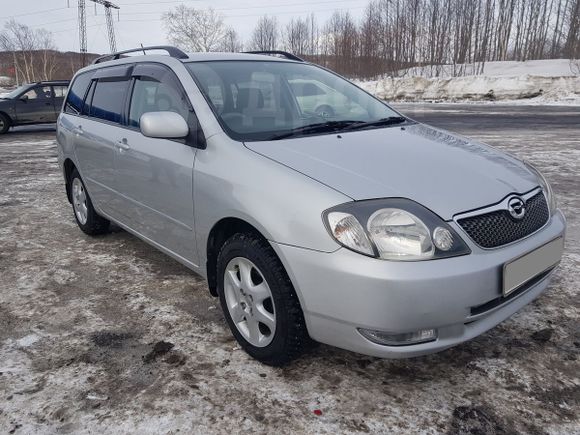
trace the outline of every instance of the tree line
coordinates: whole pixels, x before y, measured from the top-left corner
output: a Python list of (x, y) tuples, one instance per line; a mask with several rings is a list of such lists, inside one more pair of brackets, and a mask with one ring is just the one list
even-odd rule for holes
[[(351, 13), (336, 11), (325, 23), (319, 23), (314, 15), (293, 18), (283, 26), (274, 15), (259, 18), (248, 41), (243, 42), (234, 29), (224, 26), (223, 16), (212, 11), (196, 10), (182, 5), (163, 15), (168, 39), (183, 48), (198, 51), (214, 51), (269, 50), (284, 49), (353, 78), (370, 78), (386, 74), (396, 75), (406, 68), (426, 65), (422, 72), (432, 76), (440, 75), (445, 64), (454, 76), (483, 72), (485, 62), (512, 60), (519, 61), (556, 58), (580, 59), (580, 0), (373, 0), (368, 3), (362, 17), (356, 20)], [(207, 41), (207, 30), (218, 36), (208, 45), (200, 45), (199, 41)], [(199, 18), (188, 22), (185, 10)]]
[(54, 77), (57, 66), (57, 54), (52, 34), (48, 31), (44, 29), (35, 30), (28, 26), (17, 22), (15, 20), (11, 20), (5, 24), (4, 29), (0, 34), (0, 50), (10, 54), (10, 58), (8, 61), (4, 60), (3, 64), (7, 63), (9, 66), (6, 70), (13, 73), (16, 83), (29, 82), (33, 82), (41, 80), (49, 80)]
[[(162, 20), (169, 42), (189, 51), (220, 51), (237, 52), (245, 50), (286, 50), (352, 78), (368, 79), (384, 75), (397, 76), (410, 67), (422, 67), (421, 74), (440, 76), (443, 70), (457, 76), (482, 72), (486, 62), (512, 60), (519, 61), (556, 58), (580, 59), (580, 0), (370, 0), (361, 17), (356, 18), (349, 12), (337, 11), (325, 22), (319, 22), (314, 14), (293, 18), (283, 25), (275, 16), (263, 16), (258, 19), (249, 38), (244, 41), (234, 29), (225, 25), (224, 16), (213, 9), (196, 9), (182, 4), (163, 14)], [(17, 82), (28, 82), (68, 77), (80, 66), (71, 56), (64, 71), (50, 31), (42, 29), (36, 30), (11, 19), (0, 33), (0, 50), (10, 54), (9, 61), (3, 55), (1, 68), (12, 70)]]

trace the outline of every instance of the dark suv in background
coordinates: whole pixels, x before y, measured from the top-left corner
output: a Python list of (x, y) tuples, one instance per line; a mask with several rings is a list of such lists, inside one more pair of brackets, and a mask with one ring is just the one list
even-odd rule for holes
[(53, 81), (39, 82), (32, 84), (26, 84), (19, 87), (7, 94), (0, 96), (0, 134), (6, 133), (11, 126), (35, 124), (52, 123), (56, 122), (60, 110), (69, 85), (69, 81)]

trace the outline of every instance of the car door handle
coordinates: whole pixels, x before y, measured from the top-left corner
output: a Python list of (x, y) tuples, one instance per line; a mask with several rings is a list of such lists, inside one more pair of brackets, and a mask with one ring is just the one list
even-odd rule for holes
[(126, 151), (130, 149), (129, 143), (128, 145), (127, 140), (128, 139), (124, 138), (123, 139), (117, 142), (117, 146), (120, 150), (125, 151)]

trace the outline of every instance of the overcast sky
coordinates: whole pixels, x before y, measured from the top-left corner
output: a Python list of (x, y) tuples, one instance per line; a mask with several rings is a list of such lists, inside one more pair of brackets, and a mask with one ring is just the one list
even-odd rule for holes
[[(285, 24), (290, 18), (315, 13), (320, 24), (327, 20), (334, 10), (349, 11), (356, 17), (361, 16), (368, 0), (293, 0), (183, 0), (179, 1), (161, 0), (111, 0), (121, 7), (118, 21), (115, 13), (115, 30), (118, 50), (137, 47), (142, 43), (146, 46), (166, 43), (165, 33), (161, 20), (161, 14), (180, 4), (203, 9), (212, 7), (224, 15), (226, 25), (232, 26), (240, 35), (244, 41), (248, 40), (258, 18), (265, 14), (276, 16), (281, 24)], [(77, 0), (0, 0), (0, 28), (11, 18), (35, 28), (44, 28), (52, 32), (59, 50), (79, 50), (77, 14)], [(87, 43), (89, 52), (104, 53), (109, 51), (103, 6), (97, 5), (96, 15), (94, 3), (87, 0)]]

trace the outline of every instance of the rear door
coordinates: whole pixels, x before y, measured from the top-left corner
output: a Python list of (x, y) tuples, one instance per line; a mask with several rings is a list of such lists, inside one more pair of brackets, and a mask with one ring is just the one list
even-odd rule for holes
[[(127, 128), (116, 132), (114, 139), (117, 143), (115, 163), (116, 169), (116, 189), (124, 203), (123, 207), (130, 226), (144, 236), (192, 263), (196, 264), (197, 258), (193, 228), (194, 224), (193, 203), (193, 168), (196, 151), (195, 142), (196, 118), (188, 99), (178, 79), (170, 69), (160, 64), (137, 64), (133, 72), (132, 93), (127, 109)], [(182, 115), (190, 125), (190, 137), (177, 140), (150, 138), (143, 135), (139, 128), (141, 114), (156, 111), (173, 111)]]
[(44, 123), (55, 122), (54, 111), (54, 107), (51, 87), (39, 85), (31, 88), (15, 100), (15, 105), (16, 117), (19, 124)]
[[(122, 203), (120, 207), (114, 184), (116, 175), (115, 167), (116, 139), (120, 134), (118, 130), (123, 130), (124, 118), (123, 114), (130, 81), (132, 65), (124, 65), (99, 69), (92, 75), (89, 89), (80, 116), (75, 118), (73, 127), (75, 136), (75, 152), (81, 175), (97, 208), (109, 216), (116, 219), (122, 219)], [(74, 83), (69, 94), (69, 99), (75, 88)]]

